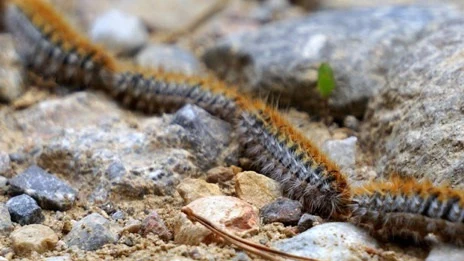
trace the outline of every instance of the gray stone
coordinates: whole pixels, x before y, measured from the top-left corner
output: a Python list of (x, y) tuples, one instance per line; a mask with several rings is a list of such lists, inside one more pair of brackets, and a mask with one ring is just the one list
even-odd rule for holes
[(316, 259), (323, 260), (337, 260), (341, 261), (348, 260), (369, 260), (371, 256), (369, 249), (376, 249), (377, 245), (376, 241), (360, 228), (348, 223), (333, 222), (316, 226), (308, 230), (289, 239), (282, 240), (274, 243), (274, 247), (287, 253)]
[(167, 241), (172, 239), (173, 237), (172, 233), (169, 231), (164, 222), (161, 218), (156, 211), (153, 211), (143, 220), (141, 228), (142, 232), (143, 235), (147, 235), (148, 233), (152, 233), (159, 236), (161, 239)]
[(464, 120), (463, 116), (464, 100), (464, 72), (458, 68), (464, 67), (464, 33), (462, 29), (464, 25), (464, 21), (455, 21), (445, 25), (410, 48), (409, 52), (397, 61), (388, 74), (389, 83), (383, 92), (371, 102), (365, 118), (367, 123), (363, 126), (362, 137), (371, 149), (377, 161), (376, 165), (378, 173), (387, 174), (394, 172), (407, 176), (412, 176), (419, 178), (425, 177), (437, 183), (446, 181), (454, 185), (462, 185), (463, 181), (462, 174), (464, 170)]
[(113, 9), (99, 16), (91, 26), (90, 32), (90, 36), (92, 40), (103, 45), (117, 53), (130, 53), (143, 46), (148, 41), (148, 32), (141, 19), (135, 16)]
[(260, 211), (260, 216), (265, 224), (275, 222), (280, 222), (287, 225), (292, 225), (297, 224), (302, 214), (302, 206), (300, 202), (286, 198), (280, 198), (275, 201), (262, 207)]
[(234, 151), (231, 152), (224, 149), (230, 144), (230, 138), (231, 128), (230, 124), (213, 116), (204, 110), (197, 106), (188, 104), (177, 111), (171, 123), (182, 126), (186, 132), (185, 134), (181, 136), (181, 140), (183, 147), (190, 150), (196, 155), (199, 160), (197, 163), (203, 170), (207, 170), (215, 166), (220, 165), (219, 163), (224, 161), (226, 158), (237, 157)]
[(0, 175), (5, 175), (10, 169), (11, 168), (10, 163), (10, 158), (8, 154), (2, 151), (0, 151)]
[(451, 245), (437, 245), (432, 248), (425, 261), (429, 261), (456, 260), (463, 260), (464, 258), (464, 249), (462, 248)]
[(42, 209), (38, 206), (35, 200), (31, 197), (25, 194), (13, 197), (7, 201), (6, 205), (10, 214), (12, 221), (21, 224), (19, 225), (39, 224), (43, 222), (45, 218), (42, 213)]
[(0, 34), (0, 68), (2, 68), (0, 71), (0, 102), (10, 102), (14, 100), (21, 95), (24, 91), (23, 81), (24, 75), (24, 69), (19, 61), (19, 57), (15, 51), (13, 38), (8, 34)]
[(321, 217), (312, 215), (307, 213), (304, 213), (298, 222), (297, 228), (299, 233), (303, 232), (316, 225), (322, 224), (323, 223), (323, 219)]
[(120, 220), (125, 219), (125, 212), (124, 212), (120, 210), (119, 210), (115, 212), (111, 215), (112, 219), (116, 220)]
[(386, 83), (385, 74), (394, 58), (404, 53), (407, 47), (422, 37), (425, 33), (444, 21), (458, 17), (459, 13), (453, 8), (441, 5), (431, 6), (390, 6), (341, 10), (330, 10), (314, 13), (304, 19), (290, 20), (268, 25), (254, 32), (248, 32), (226, 38), (205, 52), (203, 59), (207, 66), (224, 78), (237, 84), (249, 91), (261, 94), (268, 93), (276, 95), (282, 104), (292, 104), (316, 114), (325, 110), (326, 103), (317, 90), (317, 70), (321, 62), (328, 62), (335, 72), (336, 87), (328, 101), (332, 115), (341, 119), (347, 114), (362, 116), (364, 112), (369, 98), (375, 96)]
[(53, 175), (49, 174), (38, 166), (32, 166), (23, 172), (9, 180), (10, 190), (13, 194), (25, 193), (36, 199), (40, 206), (45, 209), (60, 210), (67, 210), (71, 208), (76, 200), (77, 192), (70, 186)]
[(356, 146), (357, 138), (353, 136), (342, 140), (328, 140), (323, 144), (322, 149), (331, 159), (335, 159), (338, 166), (340, 166), (343, 171), (347, 173), (352, 173), (354, 169), (355, 165), (356, 155)]
[(4, 205), (6, 204), (0, 203), (0, 235), (7, 236), (14, 228), (7, 206)]
[(126, 174), (126, 170), (122, 162), (118, 161), (114, 161), (116, 162), (112, 162), (108, 167), (106, 171), (106, 174), (109, 180), (113, 180), (118, 179), (122, 177)]
[(76, 246), (80, 249), (85, 250), (94, 250), (98, 249), (104, 245), (109, 243), (113, 243), (117, 241), (119, 237), (117, 232), (119, 228), (117, 225), (113, 224), (102, 216), (96, 213), (94, 213), (85, 217), (79, 221), (74, 224), (72, 230), (66, 235), (64, 239), (68, 246), (69, 247)]
[(173, 45), (153, 45), (153, 44), (146, 47), (141, 51), (137, 54), (136, 61), (138, 65), (145, 67), (162, 68), (164, 71), (181, 73), (191, 75), (196, 75), (201, 74), (201, 67), (199, 62), (195, 56), (189, 52), (178, 47)]

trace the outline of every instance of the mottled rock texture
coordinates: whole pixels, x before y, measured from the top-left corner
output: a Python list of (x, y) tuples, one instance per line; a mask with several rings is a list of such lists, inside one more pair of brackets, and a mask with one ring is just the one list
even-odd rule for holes
[(438, 183), (445, 180), (454, 185), (463, 184), (464, 160), (464, 73), (462, 69), (464, 65), (464, 42), (463, 21), (458, 21), (448, 24), (441, 29), (425, 38), (409, 49), (409, 53), (397, 61), (388, 75), (389, 83), (383, 92), (371, 102), (366, 118), (367, 123), (363, 128), (364, 138), (376, 155), (378, 172), (388, 174), (392, 172), (398, 172), (404, 176), (426, 177)]

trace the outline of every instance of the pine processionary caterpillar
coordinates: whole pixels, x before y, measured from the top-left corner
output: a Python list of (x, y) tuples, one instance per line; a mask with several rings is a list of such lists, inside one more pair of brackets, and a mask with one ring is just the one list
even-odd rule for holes
[(422, 242), (430, 232), (435, 235), (442, 241), (464, 246), (464, 191), (451, 189), (444, 185), (438, 187), (427, 181), (419, 182), (413, 179), (404, 179), (394, 176), (390, 180), (370, 183), (364, 186), (353, 189), (353, 216), (352, 221), (368, 229), (374, 234), (385, 239), (394, 238), (404, 238)]
[(20, 41), (18, 48), (21, 57), (32, 71), (44, 77), (52, 77), (59, 83), (85, 84), (102, 88), (126, 105), (148, 112), (152, 112), (163, 107), (177, 107), (186, 103), (193, 103), (222, 118), (239, 125), (242, 146), (246, 156), (255, 161), (259, 171), (279, 181), (288, 197), (300, 200), (308, 211), (326, 217), (338, 218), (346, 215), (349, 198), (349, 191), (346, 180), (335, 165), (328, 160), (314, 145), (298, 132), (273, 109), (261, 102), (246, 98), (232, 88), (213, 78), (200, 78), (137, 68), (123, 64), (76, 32), (48, 5), (40, 1), (28, 0), (11, 0), (7, 10), (6, 26)]
[(462, 192), (440, 187), (434, 187), (429, 183), (419, 183), (413, 180), (401, 180), (397, 178), (384, 182), (375, 182), (365, 186), (351, 190), (344, 175), (340, 171), (320, 150), (290, 125), (278, 112), (261, 101), (248, 98), (240, 94), (233, 88), (212, 77), (200, 78), (132, 67), (121, 63), (103, 49), (93, 44), (80, 34), (73, 30), (51, 6), (38, 0), (10, 0), (6, 6), (5, 23), (7, 28), (18, 40), (17, 48), (22, 59), (31, 71), (41, 76), (54, 78), (57, 83), (83, 85), (101, 88), (124, 104), (149, 113), (165, 108), (176, 108), (187, 103), (195, 104), (224, 119), (236, 124), (240, 142), (244, 155), (253, 161), (259, 172), (277, 180), (288, 197), (302, 202), (304, 210), (327, 218), (342, 219), (351, 216), (352, 221), (378, 234), (382, 234), (387, 237), (411, 237), (417, 240), (423, 239), (428, 233), (434, 233), (444, 241), (463, 245), (464, 196)]

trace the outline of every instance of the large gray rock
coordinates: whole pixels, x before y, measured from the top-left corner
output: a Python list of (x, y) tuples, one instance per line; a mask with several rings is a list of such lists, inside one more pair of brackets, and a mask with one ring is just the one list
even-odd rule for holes
[(53, 175), (49, 174), (38, 166), (30, 166), (28, 169), (9, 180), (11, 194), (15, 194), (24, 193), (36, 199), (40, 206), (45, 209), (60, 210), (67, 210), (71, 208), (76, 200), (77, 196), (77, 192), (70, 186)]
[(203, 58), (208, 67), (214, 70), (223, 78), (239, 84), (247, 90), (261, 94), (269, 92), (276, 95), (282, 104), (292, 104), (315, 113), (323, 111), (325, 104), (315, 87), (317, 79), (317, 69), (321, 62), (328, 62), (334, 70), (337, 85), (329, 101), (332, 114), (340, 118), (347, 114), (362, 116), (368, 99), (376, 94), (385, 84), (385, 74), (393, 59), (404, 52), (407, 46), (421, 38), (427, 30), (431, 30), (439, 24), (458, 15), (453, 8), (438, 6), (393, 6), (317, 12), (303, 19), (285, 21), (266, 26), (255, 32), (248, 32), (226, 38), (214, 47), (206, 51)]
[(94, 213), (85, 217), (79, 221), (74, 224), (72, 230), (66, 235), (64, 239), (69, 247), (76, 246), (80, 249), (85, 250), (95, 250), (106, 244), (115, 242), (119, 239), (118, 230), (120, 229), (117, 225), (113, 224), (102, 216), (96, 213)]
[(464, 101), (464, 73), (462, 69), (464, 65), (464, 20), (448, 24), (438, 31), (427, 37), (410, 48), (408, 54), (399, 59), (388, 75), (389, 84), (381, 94), (373, 100), (366, 115), (367, 124), (363, 128), (363, 139), (367, 141), (376, 157), (378, 172), (388, 174), (394, 171), (407, 176), (426, 177), (438, 183), (445, 180), (454, 185), (462, 184), (463, 180), (462, 175), (464, 171), (464, 119), (463, 115)]

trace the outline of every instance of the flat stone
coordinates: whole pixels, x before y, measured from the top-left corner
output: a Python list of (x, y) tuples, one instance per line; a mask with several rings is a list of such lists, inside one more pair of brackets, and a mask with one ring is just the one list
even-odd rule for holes
[(377, 249), (377, 242), (363, 230), (349, 223), (333, 222), (316, 226), (308, 230), (289, 239), (282, 240), (274, 243), (274, 247), (287, 253), (322, 260), (370, 260), (370, 254), (367, 249)]
[(49, 174), (38, 166), (30, 166), (28, 169), (9, 180), (10, 188), (11, 193), (15, 194), (24, 193), (34, 198), (42, 208), (56, 210), (67, 210), (71, 208), (76, 200), (77, 192), (64, 182), (53, 175)]
[(201, 74), (201, 66), (199, 62), (195, 56), (189, 52), (178, 47), (173, 45), (163, 45), (159, 44), (157, 45), (151, 44), (140, 51), (137, 55), (136, 60), (137, 64), (144, 67), (161, 68), (165, 71), (185, 74), (190, 75), (197, 75)]
[(238, 197), (255, 206), (258, 208), (262, 208), (263, 206), (272, 202), (278, 198), (282, 196), (279, 183), (274, 180), (263, 175), (257, 173), (253, 171), (247, 171), (239, 173), (235, 176), (235, 189)]
[(118, 226), (112, 223), (102, 216), (96, 213), (93, 213), (83, 218), (79, 221), (74, 224), (72, 230), (66, 235), (64, 239), (68, 247), (76, 246), (80, 249), (89, 251), (98, 249), (104, 245), (110, 243), (114, 243), (118, 240), (119, 236), (117, 231), (119, 230)]
[(23, 94), (24, 90), (24, 69), (21, 65), (19, 57), (16, 52), (14, 47), (14, 43), (13, 39), (11, 35), (7, 34), (0, 33), (0, 68), (3, 68), (0, 71), (0, 102), (11, 102)]
[(373, 99), (366, 114), (361, 136), (373, 153), (378, 173), (387, 175), (394, 172), (408, 177), (425, 178), (437, 183), (448, 182), (451, 186), (462, 185), (462, 174), (464, 170), (464, 131), (464, 121), (462, 110), (464, 106), (464, 99), (462, 95), (456, 95), (463, 93), (462, 84), (464, 77), (464, 72), (456, 69), (464, 64), (464, 33), (462, 29), (464, 25), (464, 21), (458, 20), (445, 25), (412, 46), (407, 54), (398, 59), (388, 74), (388, 85), (378, 96)]
[(230, 144), (230, 138), (231, 128), (230, 124), (213, 116), (198, 106), (189, 104), (184, 106), (176, 112), (172, 120), (171, 124), (182, 126), (186, 132), (185, 134), (181, 136), (181, 140), (183, 147), (190, 150), (200, 159), (197, 164), (203, 169), (207, 170), (214, 166), (220, 165), (219, 162), (223, 162), (229, 158), (235, 157), (232, 163), (237, 163), (237, 151), (224, 150)]
[(137, 17), (121, 11), (119, 10), (113, 9), (99, 16), (93, 23), (90, 30), (90, 36), (93, 41), (101, 44), (117, 53), (130, 53), (143, 46), (148, 41), (148, 32), (141, 19)]
[(54, 249), (58, 241), (58, 237), (53, 230), (46, 226), (38, 224), (31, 224), (19, 228), (11, 233), (11, 236), (13, 248), (16, 254), (20, 255), (24, 255), (33, 251), (41, 253)]
[(42, 213), (42, 209), (38, 206), (35, 200), (31, 197), (25, 194), (13, 197), (7, 201), (6, 205), (10, 214), (12, 221), (21, 224), (19, 225), (39, 224), (43, 222), (45, 218)]
[(459, 12), (454, 8), (441, 4), (422, 6), (386, 6), (367, 8), (319, 11), (301, 19), (289, 20), (264, 26), (254, 32), (245, 32), (222, 39), (217, 45), (207, 50), (203, 57), (204, 63), (221, 77), (242, 87), (247, 92), (255, 92), (261, 95), (269, 93), (277, 97), (280, 103), (284, 105), (290, 104), (315, 114), (325, 111), (326, 103), (316, 88), (318, 67), (322, 61), (328, 62), (334, 71), (336, 87), (328, 100), (331, 115), (341, 119), (348, 114), (360, 117), (364, 114), (368, 99), (376, 95), (386, 84), (386, 74), (393, 60), (404, 53), (409, 45), (417, 41), (427, 32), (434, 29), (443, 22), (459, 17)]
[(260, 210), (260, 216), (265, 224), (276, 222), (280, 222), (287, 225), (292, 225), (297, 224), (302, 214), (302, 206), (300, 202), (286, 198), (280, 198), (264, 206)]
[[(252, 234), (257, 232), (259, 228), (259, 218), (256, 208), (244, 201), (234, 197), (226, 196), (211, 196), (198, 199), (192, 202), (188, 205), (184, 207), (200, 216), (204, 217), (217, 226), (231, 233), (241, 236), (248, 234)], [(174, 242), (181, 244), (196, 245), (202, 242), (207, 243), (217, 241), (221, 241), (211, 231), (199, 224), (194, 224), (182, 213), (178, 218), (174, 230)]]
[(142, 222), (141, 230), (143, 235), (147, 235), (148, 233), (152, 233), (159, 236), (162, 240), (168, 241), (172, 239), (173, 236), (171, 232), (169, 231), (164, 222), (161, 218), (156, 211), (152, 211)]
[(6, 205), (2, 203), (0, 203), (0, 235), (7, 236), (8, 236), (11, 231), (13, 231), (14, 227), (12, 222), (11, 219), (8, 209)]
[(437, 245), (432, 248), (432, 249), (425, 260), (426, 261), (433, 261), (452, 260), (462, 260), (464, 256), (464, 249), (462, 248), (451, 245)]
[(204, 180), (187, 178), (182, 180), (180, 184), (176, 188), (178, 192), (183, 199), (185, 204), (188, 204), (197, 199), (204, 197), (210, 196), (223, 195), (218, 185), (209, 183)]

